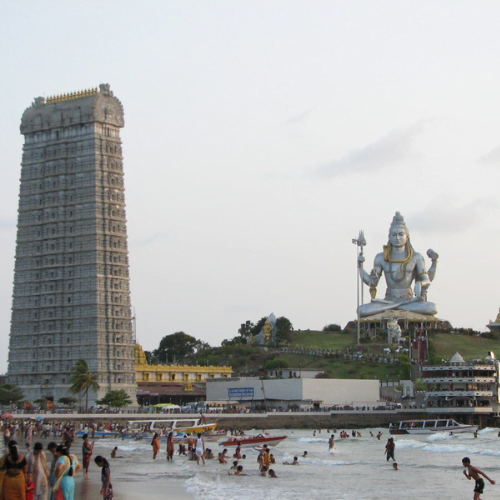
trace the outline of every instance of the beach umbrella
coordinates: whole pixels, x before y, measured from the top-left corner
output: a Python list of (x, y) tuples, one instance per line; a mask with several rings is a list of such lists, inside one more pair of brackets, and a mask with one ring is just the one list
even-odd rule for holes
[(13, 418), (11, 413), (5, 413), (1, 415), (1, 418)]

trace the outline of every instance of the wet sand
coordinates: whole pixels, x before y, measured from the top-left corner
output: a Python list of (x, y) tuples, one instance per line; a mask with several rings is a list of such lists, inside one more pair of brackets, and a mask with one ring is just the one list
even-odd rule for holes
[[(184, 488), (182, 479), (173, 479), (169, 478), (168, 482), (154, 481), (120, 481), (118, 477), (116, 480), (112, 478), (113, 487), (115, 500), (140, 500), (144, 498), (148, 498), (148, 500), (164, 500), (168, 496), (169, 500), (194, 500), (194, 497), (189, 494)], [(100, 494), (100, 472), (90, 470), (89, 476), (86, 480), (80, 472), (75, 479), (75, 500), (95, 500), (102, 498)]]
[[(129, 457), (110, 459), (110, 447), (103, 442), (96, 439), (89, 471), (89, 478), (84, 478), (81, 471), (75, 478), (75, 500), (96, 500), (100, 498), (101, 480), (101, 469), (95, 464), (94, 459), (97, 455), (102, 455), (110, 462), (111, 476), (114, 494), (114, 498), (118, 500), (139, 500), (145, 498), (149, 500), (164, 500), (168, 494), (169, 500), (194, 500), (194, 497), (187, 492), (184, 487), (186, 476), (177, 477), (172, 469), (175, 465), (166, 461), (164, 452), (160, 454), (158, 459), (153, 461), (150, 453), (134, 454), (136, 458)], [(76, 440), (72, 450), (81, 461), (80, 442)], [(141, 464), (134, 464), (132, 460), (141, 460)], [(120, 452), (119, 455), (127, 455), (127, 452)]]

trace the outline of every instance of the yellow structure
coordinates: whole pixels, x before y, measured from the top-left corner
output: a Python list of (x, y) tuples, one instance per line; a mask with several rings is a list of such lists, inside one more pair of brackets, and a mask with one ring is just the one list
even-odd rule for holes
[(192, 385), (193, 382), (204, 382), (208, 379), (217, 378), (230, 378), (233, 372), (232, 367), (198, 366), (184, 365), (180, 366), (176, 365), (148, 365), (146, 359), (142, 346), (135, 344), (135, 364), (136, 380), (139, 384), (145, 382), (152, 383), (156, 382), (160, 383), (171, 382), (184, 383), (184, 390), (187, 391), (193, 390)]
[(97, 88), (91, 88), (93, 89), (88, 89), (80, 91), (63, 94), (53, 96), (49, 96), (46, 100), (46, 104), (51, 104), (51, 103), (67, 101), (72, 100), (89, 97), (96, 95), (100, 90)]

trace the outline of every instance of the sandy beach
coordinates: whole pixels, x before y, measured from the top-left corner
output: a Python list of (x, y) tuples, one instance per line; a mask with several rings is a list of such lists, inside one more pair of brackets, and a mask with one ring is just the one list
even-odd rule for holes
[[(164, 499), (167, 491), (169, 500), (194, 500), (194, 497), (187, 492), (183, 485), (187, 477), (185, 471), (177, 473), (178, 468), (175, 463), (169, 463), (165, 458), (165, 453), (160, 453), (158, 460), (153, 460), (151, 453), (145, 453), (141, 464), (134, 464), (132, 460), (137, 460), (127, 456), (127, 452), (121, 449), (118, 455), (124, 458), (110, 459), (111, 448), (105, 440), (96, 440), (89, 470), (89, 478), (84, 478), (81, 472), (75, 477), (75, 500), (95, 500), (100, 498), (101, 479), (100, 479), (101, 469), (95, 464), (94, 459), (97, 455), (102, 455), (108, 460), (110, 464), (114, 494), (114, 499), (133, 500), (138, 500), (146, 497), (150, 500)], [(76, 439), (71, 451), (81, 460), (81, 441)], [(184, 460), (176, 456), (175, 460)]]

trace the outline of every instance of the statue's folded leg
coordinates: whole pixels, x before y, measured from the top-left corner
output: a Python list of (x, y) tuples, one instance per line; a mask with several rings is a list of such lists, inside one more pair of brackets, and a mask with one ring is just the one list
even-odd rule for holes
[(437, 314), (437, 309), (436, 305), (432, 302), (413, 302), (411, 303), (402, 305), (397, 309), (406, 310), (426, 315), (433, 315)]
[[(435, 305), (432, 303), (423, 302), (421, 298), (413, 298), (403, 301), (397, 302), (393, 302), (378, 300), (373, 300), (372, 302), (359, 306), (359, 311), (360, 317), (364, 317), (381, 313), (390, 310), (407, 310), (415, 312), (419, 312), (422, 314), (436, 314), (429, 311), (435, 310)], [(430, 306), (426, 306), (426, 304), (430, 304)], [(428, 311), (430, 312), (423, 312)]]
[(359, 306), (359, 313), (360, 317), (364, 317), (369, 316), (383, 312), (387, 310), (394, 309), (396, 305), (395, 303), (391, 303), (386, 301), (372, 301), (372, 302), (365, 304)]

